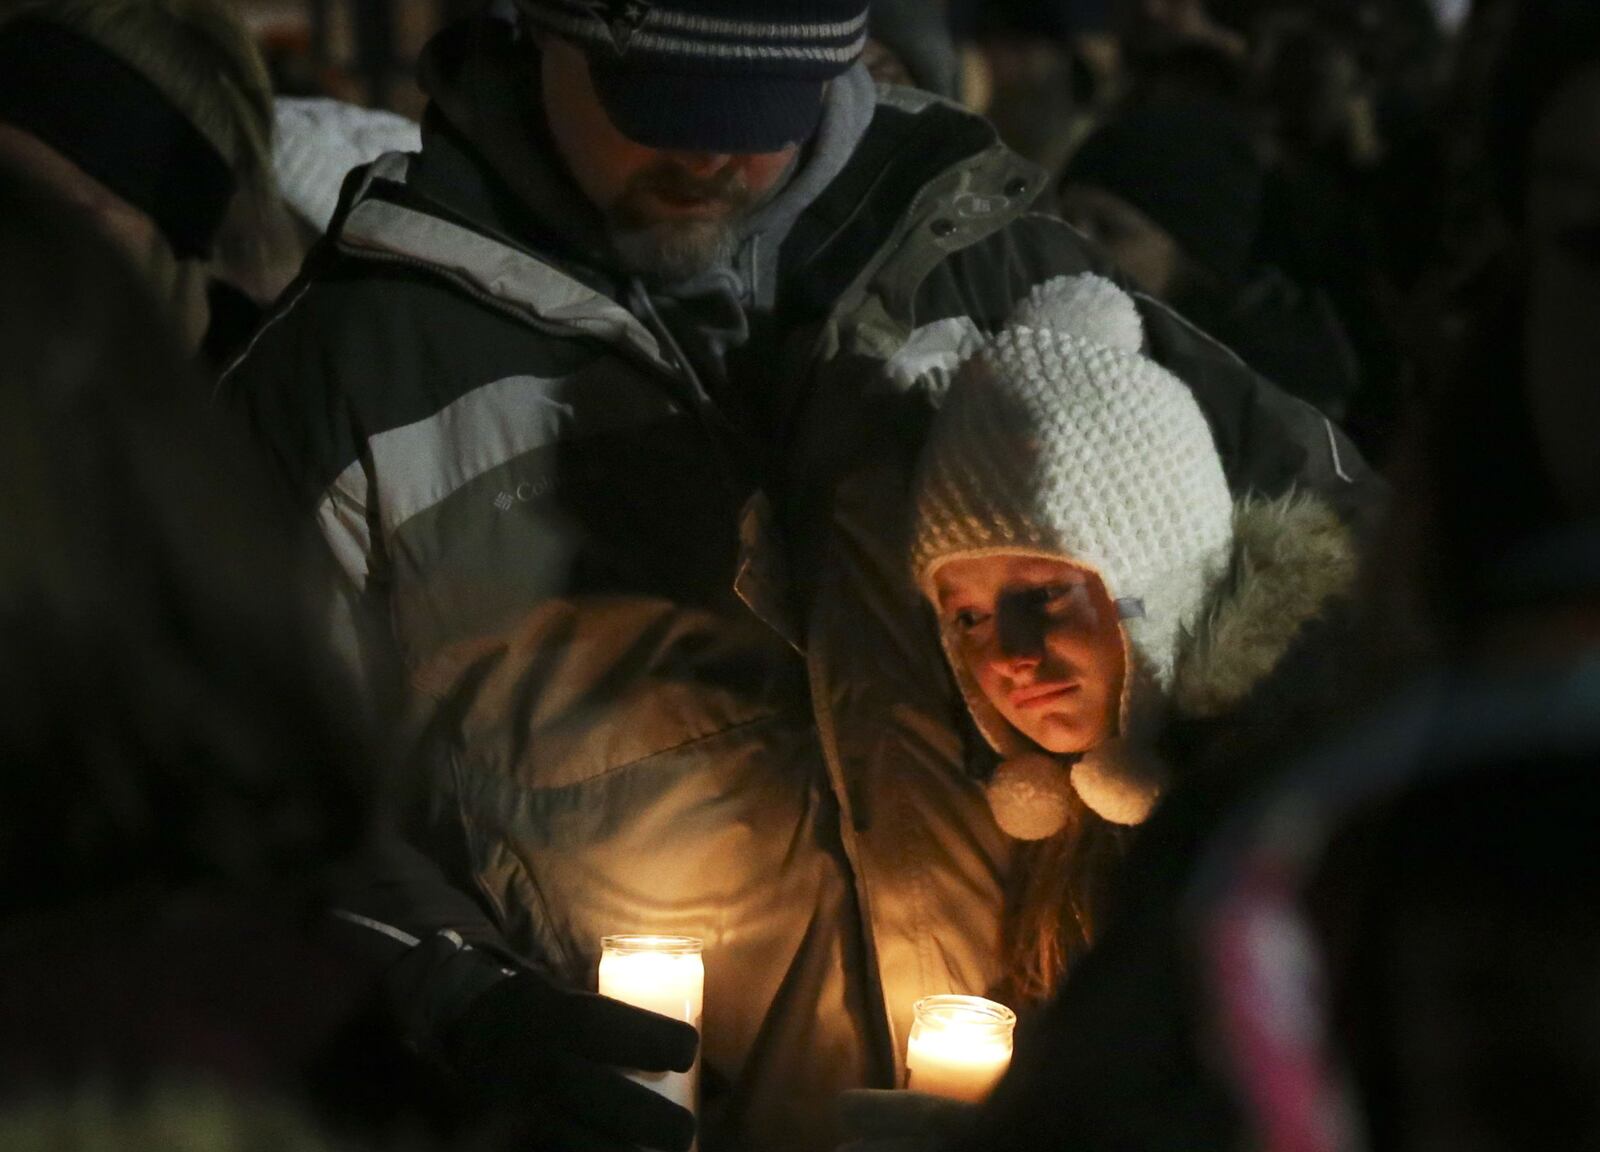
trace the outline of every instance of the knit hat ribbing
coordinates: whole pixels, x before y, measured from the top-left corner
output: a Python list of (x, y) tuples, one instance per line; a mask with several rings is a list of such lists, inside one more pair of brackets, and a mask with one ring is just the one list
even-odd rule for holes
[[(926, 596), (937, 606), (936, 572), (951, 559), (995, 554), (1029, 554), (1070, 561), (1095, 571), (1121, 609), (1128, 664), (1119, 725), (1122, 738), (1136, 738), (1160, 711), (1172, 684), (1178, 642), (1226, 565), (1232, 544), (1232, 500), (1209, 426), (1186, 385), (1141, 354), (1142, 330), (1134, 303), (1116, 286), (1097, 276), (1059, 278), (1035, 290), (1003, 331), (960, 370), (934, 426), (918, 475), (913, 571)], [(947, 636), (946, 653), (980, 730), (1002, 757), (1039, 751), (990, 705)], [(1097, 765), (1083, 776), (1110, 779), (1109, 770)]]
[(824, 84), (847, 70), (861, 56), (867, 37), (867, 0), (516, 0), (518, 9), (533, 26), (571, 41), (586, 50), (596, 90), (615, 126), (632, 140), (652, 148), (719, 153), (772, 152), (810, 137), (820, 117)]

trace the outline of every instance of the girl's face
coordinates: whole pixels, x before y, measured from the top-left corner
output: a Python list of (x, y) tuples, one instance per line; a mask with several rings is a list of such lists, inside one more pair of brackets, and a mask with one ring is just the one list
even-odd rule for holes
[(1114, 735), (1124, 676), (1124, 650), (1119, 619), (1100, 579), (1093, 572), (1064, 561), (1015, 554), (953, 560), (938, 569), (935, 580), (941, 621), (986, 700), (1017, 730), (1050, 753), (1076, 754), (1094, 747)]

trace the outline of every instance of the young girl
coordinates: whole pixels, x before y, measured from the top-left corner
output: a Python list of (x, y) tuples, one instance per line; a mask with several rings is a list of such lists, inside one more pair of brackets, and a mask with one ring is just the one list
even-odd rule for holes
[(913, 552), (915, 578), (937, 612), (945, 651), (976, 726), (1000, 759), (987, 790), (996, 819), (1010, 836), (1038, 843), (1020, 855), (1007, 916), (1011, 995), (1041, 999), (1091, 937), (1096, 906), (1119, 854), (1120, 826), (1142, 823), (1189, 750), (1172, 748), (1173, 720), (1226, 720), (1273, 670), (1298, 634), (1355, 576), (1353, 545), (1335, 512), (1310, 495), (1292, 492), (1276, 501), (1233, 500), (1207, 419), (1184, 383), (1142, 354), (1142, 324), (1132, 299), (1102, 277), (1061, 278), (1034, 291), (1002, 332), (959, 369), (933, 430), (919, 474)]

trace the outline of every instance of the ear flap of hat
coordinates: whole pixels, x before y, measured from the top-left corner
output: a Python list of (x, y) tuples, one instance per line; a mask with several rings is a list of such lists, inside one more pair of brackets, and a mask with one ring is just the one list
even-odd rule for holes
[(1170, 773), (1155, 751), (1155, 741), (1167, 711), (1166, 697), (1147, 662), (1142, 657), (1124, 625), (1126, 669), (1117, 735), (1084, 753), (1071, 768), (1071, 783), (1088, 808), (1110, 823), (1135, 826), (1147, 819), (1166, 787)]

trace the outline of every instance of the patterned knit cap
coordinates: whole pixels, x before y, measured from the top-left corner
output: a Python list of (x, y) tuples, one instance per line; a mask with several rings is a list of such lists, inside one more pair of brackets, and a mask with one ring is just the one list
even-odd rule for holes
[(635, 142), (658, 149), (716, 153), (772, 152), (809, 138), (819, 123), (826, 81), (844, 72), (861, 56), (867, 37), (867, 0), (516, 0), (517, 7), (534, 28), (559, 35), (585, 49), (597, 92), (616, 128)]
[[(913, 571), (924, 593), (937, 607), (936, 572), (953, 559), (998, 554), (1025, 554), (1070, 561), (1097, 573), (1120, 612), (1128, 666), (1115, 743), (1148, 740), (1172, 685), (1178, 645), (1226, 567), (1232, 548), (1232, 500), (1209, 425), (1186, 385), (1142, 354), (1142, 324), (1132, 299), (1103, 277), (1060, 277), (1034, 289), (1002, 331), (959, 370), (927, 444), (917, 484)], [(1151, 779), (1134, 780), (1125, 748), (1093, 750), (1073, 767), (1073, 780), (1092, 808), (1121, 823), (1141, 820), (1160, 789)], [(945, 650), (980, 731), (1004, 758), (1041, 753), (984, 698), (948, 635)], [(1108, 812), (1084, 791), (1091, 779), (1110, 786), (1120, 779), (1137, 793), (1107, 799)]]

